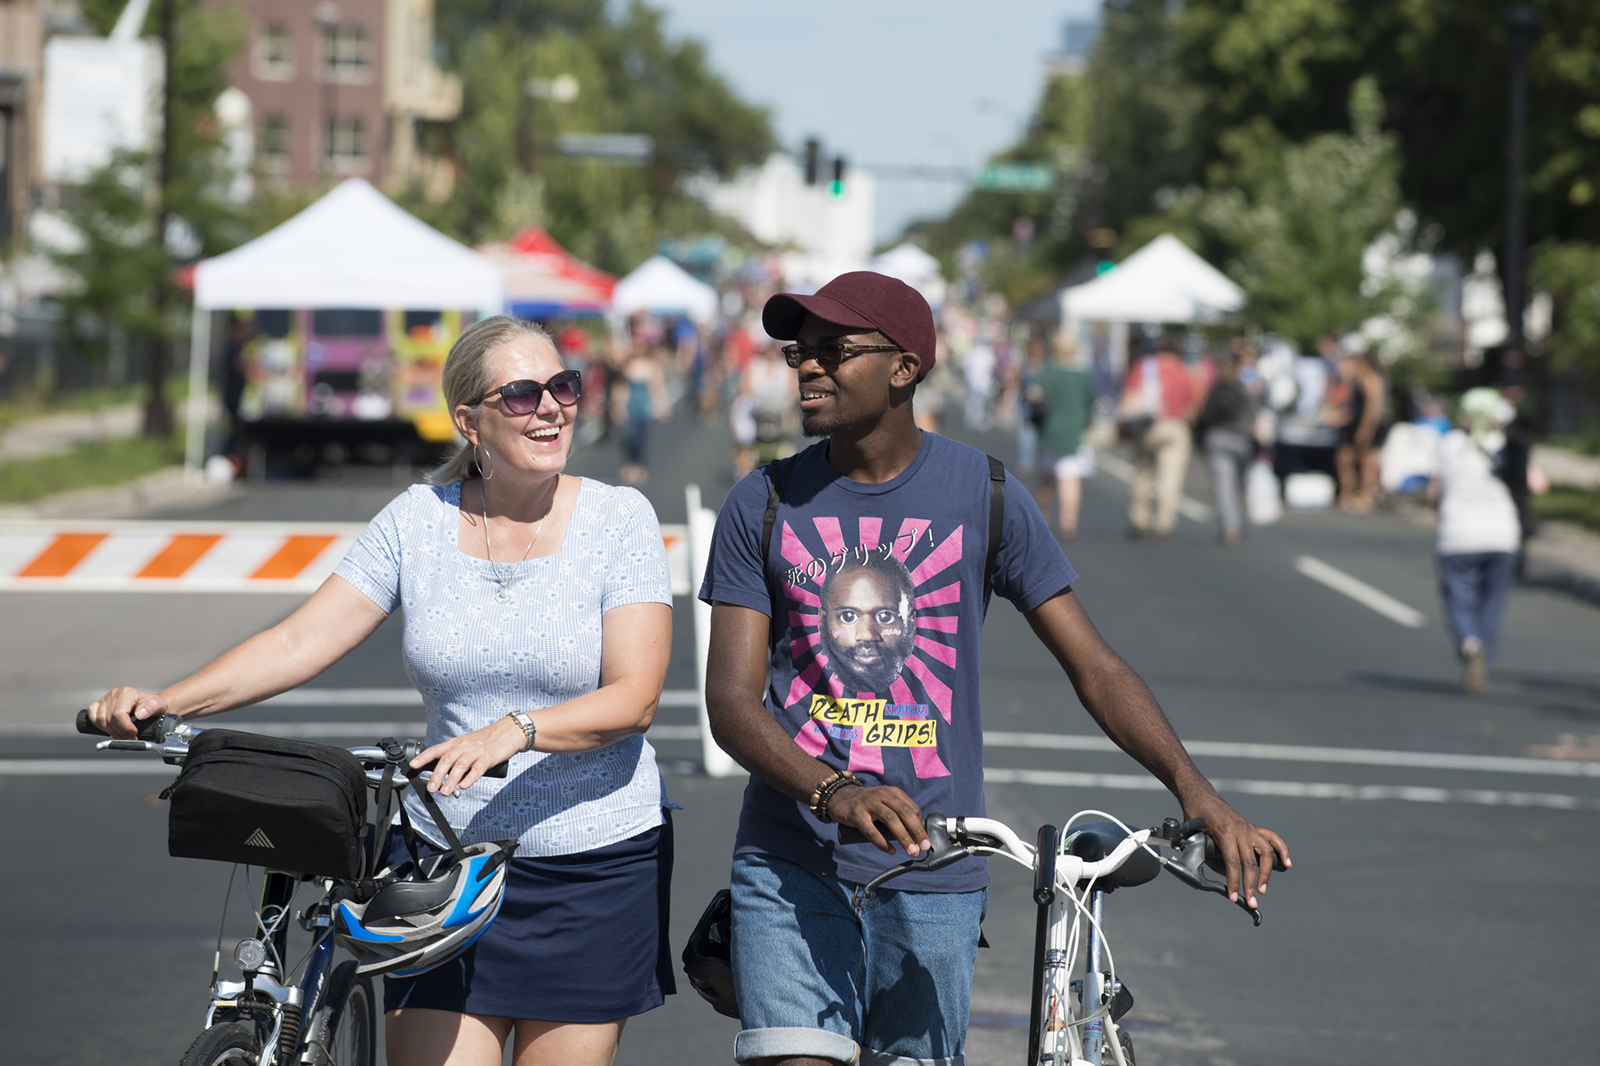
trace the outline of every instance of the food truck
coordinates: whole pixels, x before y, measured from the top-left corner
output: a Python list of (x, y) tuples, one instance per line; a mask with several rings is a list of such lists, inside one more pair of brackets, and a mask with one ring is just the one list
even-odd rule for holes
[(454, 430), (442, 393), (442, 370), (448, 351), (463, 328), (478, 318), (476, 312), (347, 308), (259, 309), (239, 315), (253, 324), (252, 336), (241, 346), (234, 372), (242, 377), (237, 413), (240, 447), (257, 462), (273, 462), (279, 453), (291, 452), (301, 468), (328, 457), (326, 445), (335, 444), (334, 455), (372, 453), (375, 445), (397, 459), (422, 457), (453, 440)]

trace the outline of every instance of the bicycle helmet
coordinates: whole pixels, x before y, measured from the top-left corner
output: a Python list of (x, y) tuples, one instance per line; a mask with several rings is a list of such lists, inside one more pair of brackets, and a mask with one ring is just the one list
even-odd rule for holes
[(334, 907), (335, 940), (358, 960), (357, 974), (390, 974), (403, 977), (419, 974), (451, 960), (473, 943), (495, 920), (504, 897), (506, 869), (516, 842), (487, 842), (463, 846), (460, 859), (452, 850), (423, 858), (420, 863), (408, 861), (380, 873), (374, 881), (382, 886), (364, 902), (342, 899)]
[(694, 929), (682, 954), (684, 972), (694, 990), (720, 1014), (737, 1019), (739, 1015), (731, 969), (731, 894), (726, 888), (716, 893)]

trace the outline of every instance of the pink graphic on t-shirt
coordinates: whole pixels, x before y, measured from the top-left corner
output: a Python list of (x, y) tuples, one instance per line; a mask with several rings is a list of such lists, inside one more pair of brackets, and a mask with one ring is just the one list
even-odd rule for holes
[[(914, 607), (919, 610), (926, 608), (957, 602), (960, 597), (960, 581), (951, 584), (917, 597), (914, 602)], [(820, 598), (816, 602), (820, 607)]]
[(931, 521), (926, 519), (905, 519), (902, 523), (899, 533), (896, 535), (891, 554), (904, 562), (922, 535), (931, 525)]
[[(903, 519), (893, 540), (886, 538), (883, 518), (857, 517), (859, 544), (849, 545), (839, 517), (813, 517), (803, 534), (786, 521), (782, 528), (781, 554), (788, 568), (779, 579), (789, 606), (786, 650), (798, 673), (789, 687), (784, 707), (805, 709), (795, 742), (812, 756), (829, 749), (843, 755), (849, 769), (884, 776), (889, 758), (883, 745), (865, 741), (868, 724), (882, 721), (886, 738), (899, 736), (887, 726), (928, 715), (931, 704), (947, 724), (952, 720), (953, 691), (938, 674), (957, 667), (957, 648), (950, 641), (961, 629), (954, 607), (962, 600), (960, 579), (929, 588), (963, 559), (964, 531), (959, 525), (935, 545), (930, 519)], [(920, 779), (950, 774), (936, 747), (923, 747), (897, 740), (892, 745)], [(816, 695), (845, 701), (847, 692), (868, 706), (852, 706), (849, 716), (837, 720), (814, 717)], [(886, 772), (907, 772), (904, 760)]]
[(846, 551), (845, 543), (839, 519), (835, 517), (818, 517), (814, 519), (814, 524), (822, 538), (827, 554), (831, 557), (835, 557)]
[(957, 652), (954, 647), (937, 642), (929, 638), (918, 635), (915, 639), (915, 646), (923, 650), (953, 669), (956, 665)]
[(912, 580), (917, 585), (921, 585), (954, 564), (960, 561), (962, 553), (962, 527), (958, 526), (952, 534), (948, 537), (925, 558), (912, 573)]

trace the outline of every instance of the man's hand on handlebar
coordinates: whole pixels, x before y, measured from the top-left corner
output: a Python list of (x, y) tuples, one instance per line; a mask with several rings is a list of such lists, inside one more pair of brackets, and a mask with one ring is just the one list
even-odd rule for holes
[(511, 718), (501, 718), (487, 727), (455, 737), (423, 750), (409, 763), (412, 768), (419, 769), (435, 762), (427, 786), (428, 790), (450, 796), (468, 788), (487, 772), (525, 750), (526, 734)]
[(1205, 818), (1205, 831), (1217, 844), (1227, 881), (1228, 899), (1237, 903), (1243, 890), (1245, 902), (1253, 908), (1258, 906), (1256, 895), (1266, 891), (1276, 858), (1286, 870), (1292, 865), (1288, 846), (1278, 834), (1253, 824), (1238, 814), (1219, 796), (1213, 794), (1193, 804), (1186, 804), (1184, 813), (1187, 818), (1200, 817)]
[(902, 789), (891, 786), (849, 786), (835, 793), (829, 801), (827, 813), (837, 825), (854, 827), (871, 843), (886, 853), (893, 854), (891, 839), (898, 842), (910, 856), (917, 857), (930, 846), (920, 809)]
[(137, 736), (138, 724), (154, 718), (158, 718), (168, 710), (167, 700), (162, 696), (129, 687), (119, 687), (111, 690), (105, 695), (88, 706), (89, 721), (97, 728), (111, 737), (119, 739), (132, 739)]

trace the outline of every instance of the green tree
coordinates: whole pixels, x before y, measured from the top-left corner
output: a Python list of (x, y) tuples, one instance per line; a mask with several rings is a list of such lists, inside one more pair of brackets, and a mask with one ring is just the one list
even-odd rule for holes
[(1592, 384), (1600, 381), (1600, 246), (1577, 241), (1551, 243), (1537, 250), (1531, 262), (1530, 279), (1535, 286), (1550, 293), (1554, 300), (1554, 328), (1549, 344), (1549, 353), (1555, 370), (1582, 372)]
[[(682, 188), (685, 177), (710, 172), (725, 176), (764, 159), (776, 145), (766, 111), (744, 103), (711, 67), (701, 44), (667, 37), (661, 12), (636, 1), (614, 15), (602, 0), (468, 0), (440, 7), (440, 32), (448, 46), (449, 64), (464, 81), (462, 114), (442, 132), (439, 147), (457, 163), (458, 184), (448, 203), (428, 207), (415, 194), (407, 200), (443, 229), (469, 242), (504, 238), (523, 224), (540, 223), (576, 253), (614, 272), (630, 269), (653, 252), (658, 237), (666, 233), (725, 228)], [(655, 153), (644, 167), (626, 167), (562, 157), (555, 148), (562, 133), (645, 133), (655, 139)], [(575, 78), (580, 91), (574, 100), (539, 98), (527, 92), (530, 81)]]
[[(204, 8), (198, 0), (156, 0), (143, 32), (169, 38), (161, 143), (150, 153), (120, 153), (65, 194), (66, 214), (83, 241), (82, 247), (56, 256), (77, 278), (77, 290), (63, 301), (63, 325), (91, 357), (103, 355), (112, 338), (120, 334), (148, 351), (145, 436), (166, 440), (174, 428), (165, 386), (174, 339), (184, 333), (183, 297), (176, 287), (175, 269), (179, 261), (229, 250), (252, 235), (251, 214), (228, 199), (235, 175), (226, 160), (214, 105), (227, 84), (226, 67), (242, 46), (245, 28), (237, 10)], [(121, 0), (85, 0), (82, 11), (103, 32), (108, 32), (122, 9)]]

